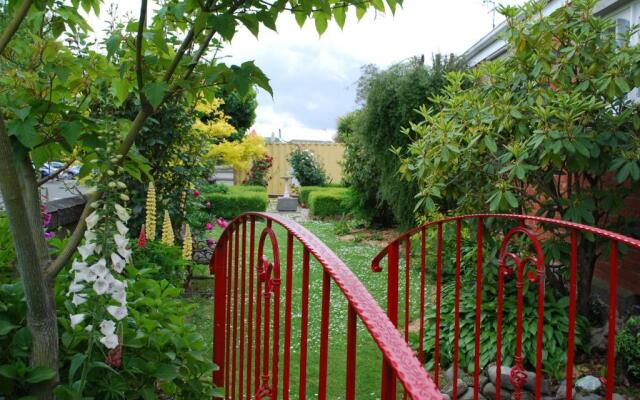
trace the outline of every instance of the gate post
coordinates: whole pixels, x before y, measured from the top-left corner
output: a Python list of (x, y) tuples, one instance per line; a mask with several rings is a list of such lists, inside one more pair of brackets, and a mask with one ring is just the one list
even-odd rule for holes
[(226, 273), (227, 247), (226, 243), (228, 239), (228, 235), (224, 235), (219, 240), (223, 242), (222, 245), (217, 247), (213, 255), (213, 272), (215, 281), (214, 285), (213, 346), (213, 361), (216, 365), (218, 369), (213, 372), (213, 384), (218, 387), (224, 387), (225, 365), (225, 337), (226, 315)]
[[(399, 242), (395, 242), (388, 247), (388, 261), (387, 300), (387, 315), (395, 327), (397, 327), (398, 315), (398, 286), (399, 252)], [(396, 399), (396, 373), (386, 358), (383, 358), (382, 371), (381, 396), (383, 400), (392, 400)]]

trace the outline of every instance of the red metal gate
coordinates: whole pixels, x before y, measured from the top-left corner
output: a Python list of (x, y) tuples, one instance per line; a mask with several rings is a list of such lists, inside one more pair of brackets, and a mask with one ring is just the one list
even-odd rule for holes
[[(453, 382), (458, 382), (461, 331), (460, 310), (460, 295), (463, 288), (461, 278), (461, 254), (463, 231), (475, 242), (475, 287), (467, 288), (475, 291), (474, 351), (473, 386), (473, 399), (479, 399), (481, 364), (481, 320), (487, 311), (482, 309), (483, 268), (487, 269), (488, 256), (496, 258), (498, 272), (495, 361), (497, 371), (501, 371), (504, 326), (503, 319), (504, 292), (507, 285), (515, 285), (517, 310), (514, 361), (509, 378), (514, 389), (514, 397), (519, 399), (527, 377), (523, 367), (523, 328), (524, 316), (523, 289), (525, 285), (533, 286), (537, 292), (535, 360), (535, 398), (542, 399), (541, 384), (543, 377), (543, 344), (545, 296), (545, 278), (551, 263), (556, 261), (557, 255), (550, 256), (545, 261), (544, 244), (554, 240), (569, 251), (566, 263), (555, 267), (564, 268), (567, 277), (569, 302), (566, 362), (562, 368), (567, 379), (565, 398), (572, 399), (575, 348), (578, 265), (578, 249), (582, 240), (595, 241), (608, 259), (609, 286), (608, 329), (605, 382), (607, 399), (612, 399), (615, 386), (615, 353), (618, 270), (620, 247), (625, 246), (635, 250), (640, 249), (640, 241), (601, 229), (565, 221), (531, 216), (491, 214), (479, 214), (454, 217), (428, 223), (404, 233), (390, 243), (374, 258), (371, 267), (374, 272), (384, 271), (380, 263), (386, 258), (387, 290), (387, 314), (394, 325), (398, 328), (399, 306), (404, 318), (402, 329), (405, 339), (409, 341), (412, 303), (418, 302), (419, 336), (418, 358), (424, 363), (424, 341), (426, 329), (434, 329), (435, 341), (433, 378), (437, 387), (439, 383), (442, 348), (441, 327), (441, 309), (443, 281), (443, 266), (448, 263), (443, 232), (449, 226), (454, 233), (454, 243), (449, 248), (456, 254), (449, 259), (454, 268), (455, 290), (453, 357)], [(434, 275), (435, 293), (435, 323), (431, 326), (425, 326), (426, 290), (430, 273)], [(419, 258), (413, 261), (419, 272), (419, 293), (411, 298), (411, 276), (412, 252)], [(501, 373), (496, 373), (496, 398), (500, 398)], [(453, 384), (451, 398), (457, 399), (457, 385)], [(491, 238), (495, 248), (487, 248), (487, 237)], [(436, 243), (427, 247), (427, 240)]]
[[(332, 286), (336, 285), (346, 302), (346, 373), (344, 377), (344, 399), (355, 399), (356, 393), (357, 325), (360, 320), (381, 352), (383, 360), (380, 394), (370, 396), (390, 399), (396, 396), (396, 379), (400, 382), (405, 393), (413, 399), (441, 399), (438, 391), (416, 357), (390, 320), (357, 278), (333, 252), (308, 231), (296, 223), (280, 216), (266, 213), (248, 213), (237, 218), (229, 224), (216, 245), (210, 269), (215, 276), (214, 298), (213, 361), (220, 367), (213, 375), (214, 384), (225, 389), (226, 398), (285, 399), (292, 397), (302, 399), (307, 398), (307, 364), (309, 351), (318, 351), (318, 399), (327, 399), (330, 303)], [(301, 296), (299, 374), (296, 388), (292, 387), (291, 371), (292, 323), (292, 305), (294, 294), (292, 285), (295, 244), (302, 253), (302, 279)], [(313, 349), (308, 339), (310, 281), (309, 276), (312, 258), (322, 269), (320, 337), (318, 349)], [(282, 254), (276, 230), (278, 224), (287, 236)], [(279, 310), (284, 299), (284, 316)], [(281, 288), (283, 278), (286, 286)], [(366, 368), (377, 368), (373, 364)]]

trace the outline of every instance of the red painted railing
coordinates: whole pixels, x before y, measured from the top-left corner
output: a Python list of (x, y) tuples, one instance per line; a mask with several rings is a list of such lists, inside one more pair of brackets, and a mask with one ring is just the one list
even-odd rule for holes
[[(346, 375), (343, 383), (345, 399), (356, 399), (357, 324), (360, 320), (381, 352), (383, 360), (381, 394), (366, 397), (387, 399), (395, 398), (396, 379), (400, 382), (406, 394), (414, 399), (440, 399), (438, 391), (410, 348), (383, 311), (357, 278), (337, 256), (311, 233), (293, 221), (267, 213), (247, 213), (233, 220), (225, 230), (216, 245), (210, 268), (215, 277), (214, 296), (213, 360), (220, 368), (212, 374), (215, 386), (224, 388), (226, 397), (232, 399), (290, 398), (290, 392), (297, 393), (291, 397), (302, 399), (307, 397), (307, 371), (308, 353), (318, 351), (318, 399), (327, 399), (328, 356), (330, 349), (329, 325), (331, 290), (333, 285), (337, 286), (347, 303), (346, 318)], [(322, 269), (320, 338), (319, 349), (314, 349), (308, 341), (310, 274), (312, 256)], [(292, 323), (300, 324), (299, 378), (295, 381), (291, 379)], [(294, 258), (295, 249), (302, 250), (302, 281), (300, 298), (294, 298), (293, 282)], [(292, 321), (292, 304), (295, 300), (301, 302), (301, 315)], [(283, 247), (278, 238), (278, 232), (287, 236)], [(284, 299), (281, 284), (284, 278)], [(280, 312), (284, 300), (284, 313)], [(297, 382), (298, 388), (290, 387)], [(369, 369), (377, 366), (367, 365)]]
[[(418, 360), (425, 363), (424, 343), (426, 329), (434, 329), (435, 343), (432, 355), (434, 381), (439, 384), (442, 349), (441, 337), (443, 269), (448, 266), (453, 269), (455, 294), (453, 338), (452, 382), (458, 382), (459, 366), (461, 329), (460, 312), (460, 296), (462, 290), (475, 290), (475, 321), (465, 326), (473, 325), (474, 345), (473, 364), (473, 394), (475, 399), (479, 399), (481, 366), (481, 319), (488, 313), (483, 307), (483, 268), (497, 268), (497, 293), (495, 362), (497, 371), (501, 371), (502, 353), (505, 345), (513, 346), (513, 366), (509, 378), (514, 389), (514, 397), (519, 399), (526, 379), (523, 362), (524, 292), (525, 285), (536, 290), (535, 371), (535, 398), (542, 398), (541, 387), (543, 376), (543, 344), (546, 273), (552, 262), (557, 263), (557, 254), (545, 261), (543, 246), (554, 238), (567, 250), (566, 263), (559, 268), (566, 268), (569, 295), (566, 365), (562, 366), (567, 382), (566, 398), (571, 400), (574, 375), (578, 265), (578, 251), (582, 240), (595, 241), (609, 260), (608, 344), (606, 358), (606, 399), (612, 399), (615, 385), (615, 354), (618, 266), (619, 247), (624, 246), (640, 250), (640, 241), (605, 230), (565, 221), (531, 216), (492, 214), (475, 214), (455, 217), (429, 223), (405, 232), (385, 247), (374, 259), (371, 266), (374, 272), (384, 271), (381, 263), (386, 257), (387, 291), (387, 314), (394, 325), (398, 328), (399, 306), (404, 318), (402, 329), (406, 342), (410, 341), (409, 328), (416, 301), (419, 324)], [(506, 285), (515, 285), (516, 315), (515, 343), (503, 343), (503, 305)], [(427, 288), (435, 286), (435, 320), (432, 326), (425, 326), (425, 311), (428, 307)], [(461, 253), (463, 240), (474, 242), (474, 260), (463, 265)], [(475, 268), (473, 287), (464, 289), (461, 277), (463, 268)], [(448, 247), (442, 233), (450, 226), (453, 238), (448, 248), (456, 253), (450, 257), (443, 248)], [(419, 293), (411, 297), (411, 278), (419, 273)], [(495, 378), (496, 398), (501, 398), (501, 372)], [(457, 399), (457, 385), (453, 384), (451, 398)], [(395, 375), (394, 369), (385, 361), (384, 369)], [(412, 259), (417, 272), (411, 273)], [(394, 379), (386, 381), (394, 385)], [(490, 249), (489, 242), (495, 246)]]

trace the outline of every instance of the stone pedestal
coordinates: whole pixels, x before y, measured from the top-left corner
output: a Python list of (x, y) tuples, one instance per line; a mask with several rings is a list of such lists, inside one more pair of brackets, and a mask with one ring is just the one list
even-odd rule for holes
[(297, 210), (298, 202), (298, 198), (286, 197), (278, 197), (276, 209), (281, 212), (284, 211), (295, 211)]

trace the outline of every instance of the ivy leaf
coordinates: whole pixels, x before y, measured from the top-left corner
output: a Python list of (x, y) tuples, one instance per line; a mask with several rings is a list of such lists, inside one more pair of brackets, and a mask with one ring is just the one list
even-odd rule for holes
[(170, 381), (176, 378), (177, 374), (176, 367), (171, 364), (160, 364), (157, 368), (153, 375), (159, 379), (166, 381)]
[(328, 20), (325, 14), (318, 12), (314, 14), (315, 25), (317, 32), (321, 35), (325, 32), (328, 26)]
[(76, 143), (78, 138), (82, 133), (81, 126), (80, 122), (76, 121), (62, 121), (59, 125), (62, 135), (65, 140), (70, 146), (74, 146)]
[(356, 16), (358, 20), (361, 20), (364, 16), (365, 15), (367, 10), (366, 6), (364, 6), (358, 5), (356, 8)]
[(251, 33), (257, 38), (259, 33), (259, 23), (258, 18), (254, 15), (248, 14), (250, 15), (244, 15), (239, 17), (240, 20)]
[(27, 106), (20, 108), (13, 108), (11, 109), (16, 115), (19, 119), (24, 121), (30, 113), (31, 109), (31, 106), (27, 105)]
[(234, 18), (229, 15), (222, 14), (220, 15), (213, 15), (209, 16), (208, 22), (225, 40), (230, 41), (235, 34), (236, 26), (237, 22)]
[(9, 134), (15, 136), (22, 144), (28, 148), (33, 148), (42, 142), (42, 139), (35, 129), (37, 122), (33, 116), (28, 116), (25, 120), (15, 119), (7, 123), (7, 127)]
[(296, 21), (301, 28), (303, 27), (305, 22), (306, 22), (307, 16), (307, 14), (301, 11), (295, 11), (294, 14)]
[(52, 379), (55, 375), (55, 371), (53, 369), (41, 366), (37, 366), (30, 370), (27, 376), (26, 382), (31, 383), (37, 383), (45, 381)]
[(158, 83), (150, 83), (145, 85), (143, 91), (150, 104), (155, 108), (156, 108), (161, 104), (164, 97), (165, 92), (167, 88), (167, 84), (163, 82)]
[(346, 7), (337, 6), (333, 11), (333, 14), (336, 22), (341, 29), (344, 27), (346, 19)]
[(127, 98), (131, 88), (131, 84), (125, 79), (121, 79), (117, 78), (112, 80), (111, 93), (115, 96), (119, 103), (120, 106)]

